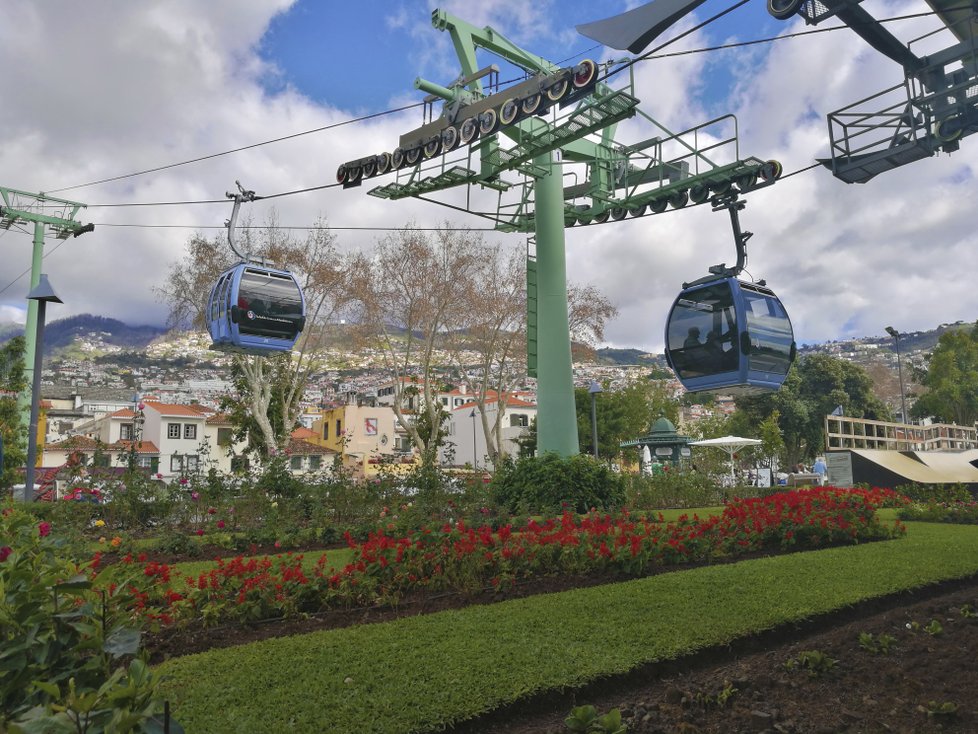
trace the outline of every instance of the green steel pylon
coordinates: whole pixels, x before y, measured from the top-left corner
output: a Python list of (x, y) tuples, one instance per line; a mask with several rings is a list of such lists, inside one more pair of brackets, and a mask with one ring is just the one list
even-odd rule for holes
[[(639, 111), (631, 67), (624, 89), (612, 89), (598, 77), (599, 66), (589, 59), (564, 69), (519, 47), (490, 27), (477, 28), (439, 9), (431, 13), (434, 28), (450, 32), (462, 72), (449, 87), (418, 78), (414, 86), (426, 93), (426, 124), (401, 136), (397, 149), (342, 164), (336, 175), (343, 187), (359, 186), (364, 180), (397, 170), (397, 180), (371, 189), (368, 194), (387, 199), (421, 197), (438, 204), (429, 194), (461, 186), (469, 187), (465, 208), (487, 217), (474, 203), (475, 189), (498, 193), (496, 229), (531, 233), (536, 252), (527, 261), (527, 371), (538, 380), (538, 451), (570, 455), (578, 452), (568, 317), (564, 228), (569, 226), (598, 224), (701, 203), (734, 191), (741, 193), (773, 183), (782, 170), (777, 162), (740, 158), (736, 119), (729, 114), (677, 134)], [(525, 71), (527, 79), (499, 91), (497, 65), (477, 68), (476, 47), (484, 49)], [(658, 135), (629, 145), (614, 140), (618, 122), (639, 114), (652, 124)], [(565, 166), (585, 166), (585, 175), (569, 180)], [(431, 106), (436, 99), (445, 101), (441, 116), (436, 119)], [(497, 91), (486, 93), (482, 79), (494, 87)], [(501, 145), (503, 135), (513, 144)]]
[[(82, 224), (74, 219), (80, 209), (85, 208), (85, 204), (49, 196), (42, 193), (31, 193), (0, 186), (0, 230), (9, 230), (23, 224), (33, 223), (33, 247), (30, 283), (28, 292), (36, 287), (40, 281), (44, 239), (47, 232), (62, 240), (95, 230), (93, 224)], [(35, 341), (38, 306), (36, 301), (29, 300), (25, 333), (25, 376), (28, 385), (32, 384), (34, 364)], [(21, 414), (25, 427), (30, 419), (30, 395), (25, 393), (20, 400)]]

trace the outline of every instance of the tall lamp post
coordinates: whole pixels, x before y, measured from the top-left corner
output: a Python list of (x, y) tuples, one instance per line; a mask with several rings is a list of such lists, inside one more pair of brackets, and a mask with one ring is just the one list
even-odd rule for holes
[(902, 422), (906, 424), (908, 421), (906, 409), (904, 383), (902, 375), (902, 363), (900, 349), (900, 333), (890, 325), (884, 329), (895, 341), (896, 350), (898, 362), (898, 374), (900, 383), (901, 399), (901, 412)]
[(42, 364), (43, 336), (47, 302), (64, 303), (54, 292), (45, 274), (40, 274), (38, 283), (28, 294), (27, 299), (37, 302), (37, 315), (35, 329), (31, 399), (24, 501), (29, 502), (33, 500), (34, 481), (37, 456), (37, 440)]
[(597, 381), (592, 381), (588, 391), (591, 397), (591, 420), (592, 436), (593, 456), (597, 459), (599, 455), (598, 446), (598, 437), (596, 411), (596, 396), (603, 391), (600, 385)]
[(473, 408), (470, 414), (472, 421), (473, 443), (473, 468), (476, 469), (478, 468), (477, 456), (476, 439), (476, 410)]

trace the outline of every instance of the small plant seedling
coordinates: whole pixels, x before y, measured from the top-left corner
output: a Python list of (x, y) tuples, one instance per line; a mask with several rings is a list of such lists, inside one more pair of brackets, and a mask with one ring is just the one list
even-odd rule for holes
[(859, 638), (859, 643), (860, 647), (875, 654), (889, 654), (891, 648), (896, 641), (896, 637), (883, 633), (876, 637), (870, 633), (860, 633)]
[(966, 604), (959, 608), (959, 612), (962, 617), (967, 619), (974, 618), (978, 618), (978, 614), (970, 604)]
[(725, 687), (717, 694), (716, 699), (717, 703), (720, 708), (724, 708), (731, 697), (732, 698), (739, 690), (728, 681), (725, 681)]
[(590, 704), (572, 709), (571, 714), (565, 720), (565, 725), (570, 731), (585, 734), (626, 734), (628, 728), (622, 724), (620, 709), (613, 709), (606, 714), (599, 716), (595, 707)]
[(892, 647), (896, 642), (896, 638), (888, 634), (884, 633), (877, 638), (877, 642), (879, 650), (882, 654), (889, 654)]
[(943, 632), (943, 627), (936, 619), (932, 619), (930, 623), (922, 629), (926, 632), (932, 636), (940, 636)]
[(932, 701), (928, 702), (925, 708), (926, 712), (929, 717), (937, 717), (948, 718), (953, 717), (956, 713), (958, 708), (956, 704), (950, 701), (942, 702)]
[(788, 670), (795, 670), (802, 669), (807, 671), (809, 676), (813, 678), (819, 677), (832, 671), (835, 667), (838, 661), (828, 656), (820, 651), (814, 650), (812, 651), (803, 651), (797, 656), (788, 661), (785, 665)]

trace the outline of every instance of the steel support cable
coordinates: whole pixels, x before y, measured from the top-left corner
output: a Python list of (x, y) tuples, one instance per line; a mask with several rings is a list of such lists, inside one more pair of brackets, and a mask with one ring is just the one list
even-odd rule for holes
[(187, 160), (121, 175), (106, 178), (81, 184), (49, 190), (45, 193), (57, 193), (125, 179), (178, 167), (208, 160), (307, 135), (325, 131), (422, 106), (423, 102), (413, 104), (358, 117), (309, 130), (284, 136), (277, 138)]

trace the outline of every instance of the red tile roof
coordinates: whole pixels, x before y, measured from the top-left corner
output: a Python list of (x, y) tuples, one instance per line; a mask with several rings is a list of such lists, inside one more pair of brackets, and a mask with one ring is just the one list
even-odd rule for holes
[(292, 438), (289, 443), (286, 449), (286, 453), (292, 455), (320, 455), (335, 454), (336, 452), (323, 446), (320, 446), (301, 439)]
[(291, 437), (297, 439), (307, 440), (311, 438), (319, 438), (319, 434), (317, 432), (303, 426), (301, 426), (292, 431)]
[(75, 435), (58, 442), (46, 445), (45, 450), (64, 450), (68, 451), (83, 450), (95, 450), (99, 444), (94, 439), (81, 435)]
[[(140, 441), (136, 447), (136, 453), (141, 454), (160, 454), (159, 448), (153, 442), (147, 441)], [(129, 451), (133, 443), (132, 441), (125, 440), (121, 440), (108, 447), (110, 451), (116, 451), (125, 452)]]
[(108, 417), (115, 419), (123, 419), (134, 418), (136, 414), (133, 410), (126, 408), (115, 411)]
[(186, 405), (170, 404), (149, 401), (145, 401), (146, 408), (151, 408), (163, 416), (201, 418), (203, 418), (201, 412), (194, 407)]

